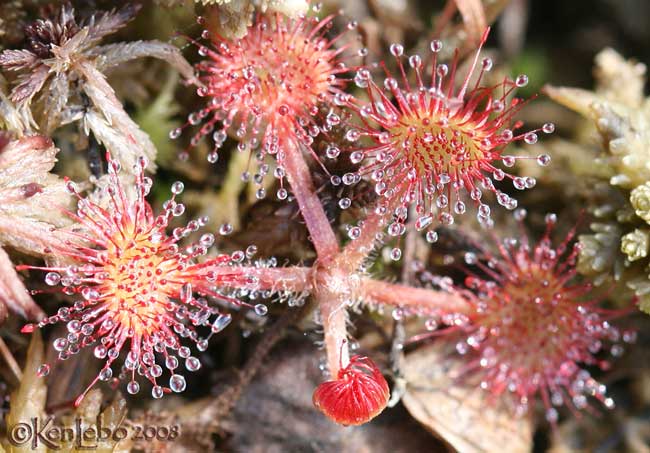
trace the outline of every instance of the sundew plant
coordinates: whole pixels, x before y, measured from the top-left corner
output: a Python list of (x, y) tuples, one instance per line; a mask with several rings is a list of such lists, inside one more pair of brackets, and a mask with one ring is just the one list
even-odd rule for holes
[[(588, 12), (584, 31), (569, 40), (560, 6), (536, 1), (451, 0), (435, 2), (268, 0), (159, 0), (151, 2), (15, 1), (0, 4), (0, 349), (5, 419), (0, 449), (15, 451), (37, 442), (15, 426), (49, 416), (56, 427), (105, 425), (128, 435), (100, 440), (104, 451), (394, 451), (464, 451), (570, 451), (574, 444), (586, 450), (641, 451), (646, 448), (647, 370), (644, 335), (649, 289), (650, 147), (644, 65), (606, 49), (596, 56), (595, 89), (554, 86), (584, 81), (597, 50), (630, 43), (611, 32), (644, 15), (639, 4), (616, 10), (621, 20)], [(72, 448), (69, 439), (48, 439), (47, 449)], [(552, 15), (560, 22), (557, 34), (541, 26)]]

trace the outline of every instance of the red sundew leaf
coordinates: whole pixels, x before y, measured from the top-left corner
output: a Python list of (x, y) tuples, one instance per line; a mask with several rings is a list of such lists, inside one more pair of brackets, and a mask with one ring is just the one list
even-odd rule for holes
[[(375, 191), (383, 204), (381, 211), (391, 212), (395, 218), (387, 228), (390, 235), (398, 235), (408, 217), (409, 206), (413, 207), (417, 217), (414, 227), (422, 232), (435, 222), (451, 225), (455, 216), (464, 214), (468, 211), (463, 192), (469, 194), (469, 205), (476, 205), (476, 216), (481, 224), (490, 225), (492, 209), (484, 200), (484, 192), (494, 194), (498, 204), (509, 209), (517, 208), (517, 200), (504, 192), (496, 182), (509, 179), (518, 190), (531, 189), (537, 181), (530, 177), (516, 176), (507, 169), (520, 160), (533, 156), (512, 156), (505, 154), (506, 147), (513, 142), (537, 143), (539, 131), (550, 135), (555, 127), (551, 122), (538, 129), (522, 131), (523, 123), (513, 119), (527, 102), (509, 95), (528, 84), (528, 77), (522, 73), (514, 79), (506, 78), (499, 84), (490, 86), (479, 83), (494, 64), (489, 58), (481, 58), (481, 50), (488, 36), (487, 28), (467, 70), (457, 71), (460, 53), (456, 53), (450, 66), (439, 66), (430, 79), (423, 76), (423, 57), (416, 55), (408, 56), (408, 63), (415, 75), (416, 82), (409, 81), (405, 64), (404, 46), (392, 44), (389, 49), (400, 69), (399, 73), (387, 71), (383, 81), (377, 83), (368, 69), (357, 70), (354, 82), (366, 87), (369, 101), (350, 97), (347, 105), (361, 125), (353, 126), (346, 134), (346, 140), (359, 143), (349, 147), (351, 161), (362, 163), (354, 176), (363, 178), (367, 175), (374, 181)], [(433, 40), (430, 47), (432, 62), (436, 62), (443, 45), (441, 41)], [(546, 165), (549, 160), (545, 159), (538, 165)], [(477, 82), (470, 81), (477, 76)]]
[(404, 374), (407, 381), (407, 390), (402, 400), (410, 414), (435, 435), (443, 439), (459, 452), (470, 453), (501, 451), (507, 444), (507, 451), (514, 453), (531, 451), (533, 426), (530, 418), (516, 418), (505, 404), (491, 404), (485, 400), (483, 390), (477, 385), (463, 385), (455, 381), (451, 376), (463, 366), (463, 361), (447, 345), (435, 344), (420, 349), (406, 356), (405, 361)]
[[(208, 157), (208, 161), (215, 162), (227, 136), (231, 134), (241, 138), (250, 136), (253, 149), (259, 147), (262, 155), (271, 154), (277, 159), (278, 167), (285, 167), (285, 155), (300, 154), (303, 147), (309, 148), (319, 129), (316, 119), (320, 105), (331, 105), (336, 97), (343, 96), (343, 89), (347, 83), (346, 78), (337, 76), (348, 71), (344, 61), (351, 55), (343, 55), (348, 47), (337, 48), (336, 43), (350, 28), (330, 40), (322, 35), (334, 24), (335, 14), (321, 20), (310, 15), (295, 19), (258, 16), (249, 33), (241, 39), (227, 39), (213, 32), (210, 43), (198, 44), (199, 54), (206, 57), (195, 66), (203, 85), (196, 92), (207, 101), (203, 108), (190, 114), (186, 124), (170, 132), (170, 137), (178, 138), (186, 127), (201, 125), (190, 140), (190, 146), (196, 146), (203, 137), (212, 135), (214, 146)], [(343, 120), (333, 112), (328, 124), (337, 125)], [(280, 181), (292, 171), (288, 168), (275, 174)], [(234, 73), (243, 75), (234, 79), (228, 75)], [(205, 23), (210, 31), (210, 17)], [(316, 157), (315, 151), (311, 150), (312, 156)], [(290, 162), (287, 156), (286, 165)]]
[[(72, 233), (76, 239), (52, 248), (52, 253), (67, 258), (72, 265), (24, 266), (46, 272), (45, 283), (55, 291), (68, 295), (81, 294), (83, 300), (75, 301), (74, 308), (61, 307), (57, 313), (40, 322), (38, 328), (64, 321), (75, 334), (57, 338), (53, 343), (59, 360), (66, 360), (93, 346), (94, 357), (105, 362), (101, 370), (73, 403), (77, 407), (97, 381), (113, 380), (112, 363), (125, 354), (123, 370), (113, 382), (128, 379), (127, 390), (131, 395), (140, 392), (135, 370), (148, 370), (142, 373), (151, 384), (151, 395), (157, 399), (168, 393), (185, 391), (186, 383), (183, 370), (197, 371), (202, 364), (188, 346), (194, 343), (199, 351), (207, 349), (210, 336), (224, 329), (231, 320), (231, 316), (208, 304), (207, 296), (236, 305), (252, 306), (219, 291), (229, 285), (212, 267), (228, 266), (230, 274), (243, 274), (233, 269), (231, 255), (219, 255), (200, 262), (194, 260), (205, 255), (214, 241), (213, 235), (205, 233), (198, 242), (182, 249), (176, 243), (203, 225), (203, 219), (189, 221), (186, 227), (176, 227), (170, 236), (167, 232), (171, 218), (181, 216), (186, 209), (173, 198), (185, 189), (181, 181), (171, 185), (172, 196), (164, 205), (162, 212), (155, 214), (145, 198), (153, 182), (143, 174), (148, 160), (141, 156), (137, 162), (135, 182), (125, 184), (120, 178), (121, 165), (107, 153), (109, 173), (104, 191), (109, 203), (104, 208), (89, 197), (81, 197), (73, 181), (65, 179), (66, 190), (78, 199), (77, 212), (64, 211), (67, 217), (77, 220), (79, 228)], [(167, 374), (156, 360), (165, 365)]]

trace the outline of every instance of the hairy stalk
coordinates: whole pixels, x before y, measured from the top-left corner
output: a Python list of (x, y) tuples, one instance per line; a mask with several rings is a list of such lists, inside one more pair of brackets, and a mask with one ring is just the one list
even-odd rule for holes
[(349, 273), (340, 273), (336, 277), (332, 273), (338, 267), (331, 265), (341, 261), (333, 258), (339, 251), (338, 242), (320, 201), (315, 190), (308, 166), (295, 143), (291, 142), (291, 147), (286, 151), (285, 162), (285, 167), (290, 184), (318, 255), (318, 262), (315, 270), (314, 281), (314, 296), (320, 310), (324, 331), (324, 338), (330, 375), (336, 377), (340, 368), (347, 366), (349, 359), (349, 354), (347, 346), (347, 313), (345, 295), (350, 291), (345, 289), (348, 284)]
[(214, 275), (230, 284), (233, 288), (242, 289), (248, 289), (277, 292), (282, 291), (286, 291), (294, 293), (309, 293), (313, 292), (312, 284), (310, 277), (312, 269), (308, 267), (293, 266), (277, 268), (251, 267), (243, 266), (222, 267), (216, 266), (209, 269)]
[(399, 203), (402, 192), (397, 190), (394, 195), (386, 202), (380, 199), (368, 216), (364, 219), (359, 236), (345, 247), (338, 261), (350, 272), (356, 272), (376, 246), (387, 223), (395, 208)]
[[(348, 290), (341, 291), (337, 291), (336, 284), (329, 283), (315, 285), (315, 297), (319, 307), (324, 333), (324, 341), (329, 372), (332, 377), (338, 376), (339, 370), (346, 367), (349, 362), (349, 352), (347, 342), (347, 323), (348, 319), (347, 310), (347, 300)], [(344, 279), (353, 277), (342, 273), (339, 276)], [(327, 278), (334, 278), (327, 274)]]
[(442, 313), (467, 313), (471, 307), (463, 298), (456, 294), (422, 288), (416, 288), (398, 284), (393, 284), (368, 278), (363, 278), (361, 282), (361, 291), (370, 303), (381, 305), (397, 306), (401, 307), (435, 311)]
[(347, 313), (346, 306), (340, 291), (345, 285), (346, 274), (341, 275), (341, 281), (331, 275), (332, 268), (331, 264), (339, 260), (331, 260), (339, 250), (336, 237), (315, 190), (308, 167), (298, 147), (293, 143), (291, 148), (287, 150), (285, 158), (285, 167), (292, 190), (298, 202), (303, 217), (318, 255), (318, 263), (315, 269), (313, 288), (315, 298), (319, 307), (323, 324), (328, 366), (331, 376), (337, 376), (340, 366), (346, 366), (349, 360), (348, 349), (346, 345), (347, 337)]
[[(469, 307), (466, 301), (458, 295), (441, 291), (423, 288), (414, 288), (406, 285), (375, 280), (369, 277), (361, 277), (355, 285), (355, 293), (369, 305), (385, 305), (394, 307), (419, 308), (425, 311), (444, 313), (466, 313)], [(319, 268), (293, 266), (276, 268), (243, 267), (216, 267), (211, 269), (219, 279), (226, 281), (234, 288), (296, 292), (312, 294), (317, 293), (320, 286), (328, 283), (312, 278)], [(354, 276), (349, 280), (352, 284), (358, 279)], [(329, 297), (322, 293), (321, 298), (325, 299)], [(250, 277), (257, 278), (252, 284)], [(339, 259), (334, 259), (333, 263), (338, 263)], [(338, 268), (338, 266), (329, 266), (329, 268)], [(338, 304), (326, 304), (334, 307)]]
[(333, 255), (338, 251), (338, 243), (333, 230), (327, 217), (322, 204), (316, 193), (309, 169), (300, 149), (294, 141), (289, 141), (285, 157), (285, 168), (292, 191), (297, 201), (304, 220), (319, 258), (324, 259)]
[[(438, 311), (442, 313), (465, 313), (468, 309), (467, 302), (461, 297), (451, 293), (423, 288), (414, 288), (406, 285), (375, 280), (369, 277), (361, 277), (356, 288), (356, 293), (367, 303), (371, 305), (386, 305), (396, 307), (419, 308), (428, 311)], [(243, 267), (216, 267), (211, 269), (219, 278), (228, 282), (232, 287), (237, 288), (277, 291), (302, 292), (312, 294), (318, 291), (317, 287), (326, 283), (317, 281), (312, 278), (317, 268), (293, 266), (276, 268)], [(256, 281), (251, 283), (250, 277), (256, 277)], [(352, 282), (358, 280), (353, 276)], [(332, 261), (338, 263), (338, 258)]]

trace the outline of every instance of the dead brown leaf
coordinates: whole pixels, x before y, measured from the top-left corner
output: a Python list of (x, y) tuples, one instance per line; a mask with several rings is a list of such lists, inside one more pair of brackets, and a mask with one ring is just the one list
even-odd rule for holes
[[(65, 189), (64, 181), (49, 171), (54, 167), (58, 150), (49, 138), (35, 135), (13, 140), (7, 135), (2, 137), (5, 143), (0, 143), (0, 246), (4, 245), (31, 255), (43, 256), (48, 254), (47, 250), (56, 247), (65, 248), (64, 239), (56, 232), (56, 228), (69, 225), (71, 221), (56, 208), (70, 207), (71, 198)], [(8, 255), (0, 247), (0, 303), (5, 304), (11, 311), (29, 319), (40, 319), (44, 313), (32, 300), (16, 272)], [(0, 313), (2, 321), (7, 316), (4, 306)]]
[(479, 43), (483, 34), (487, 27), (487, 22), (484, 8), (481, 0), (454, 0), (461, 15), (472, 43)]
[(408, 411), (430, 431), (450, 444), (453, 448), (462, 453), (511, 452), (509, 453), (531, 452), (533, 428), (530, 418), (516, 418), (505, 405), (489, 405), (482, 390), (476, 385), (462, 385), (451, 377), (463, 366), (464, 361), (446, 343), (428, 345), (406, 356), (403, 372), (407, 382), (407, 390), (402, 400)]
[(33, 135), (10, 141), (4, 147), (0, 146), (0, 244), (8, 245), (26, 254), (41, 256), (47, 255), (46, 249), (56, 247), (65, 248), (64, 239), (53, 230), (72, 224), (71, 219), (61, 214), (61, 208), (70, 208), (72, 201), (70, 194), (66, 191), (64, 181), (50, 172), (57, 160), (56, 156), (59, 151), (50, 138), (38, 135)]
[(35, 320), (42, 318), (45, 314), (40, 308), (32, 299), (14, 268), (13, 264), (5, 251), (0, 246), (0, 324), (4, 322), (7, 316), (7, 308), (11, 308), (12, 312), (17, 313), (25, 318)]
[(483, 34), (487, 27), (487, 23), (486, 12), (481, 0), (448, 0), (442, 12), (438, 18), (435, 31), (433, 36), (440, 36), (443, 30), (451, 21), (457, 10), (462, 18), (464, 31), (467, 33), (468, 38), (467, 43), (475, 46), (480, 42)]

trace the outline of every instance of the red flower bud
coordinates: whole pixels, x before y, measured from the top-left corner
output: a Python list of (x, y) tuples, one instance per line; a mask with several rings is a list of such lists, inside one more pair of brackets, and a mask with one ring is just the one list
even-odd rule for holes
[(325, 382), (319, 385), (313, 395), (313, 404), (328, 417), (337, 423), (344, 425), (361, 425), (376, 417), (386, 407), (390, 394), (387, 382), (375, 364), (367, 357), (357, 355), (353, 357), (347, 367), (341, 369), (338, 374), (338, 379)]

